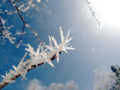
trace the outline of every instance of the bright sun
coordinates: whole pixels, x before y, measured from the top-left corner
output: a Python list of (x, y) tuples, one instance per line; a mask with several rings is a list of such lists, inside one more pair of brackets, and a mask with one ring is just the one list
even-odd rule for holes
[(97, 14), (101, 21), (103, 23), (108, 25), (120, 27), (120, 0), (89, 0), (93, 6), (93, 8)]

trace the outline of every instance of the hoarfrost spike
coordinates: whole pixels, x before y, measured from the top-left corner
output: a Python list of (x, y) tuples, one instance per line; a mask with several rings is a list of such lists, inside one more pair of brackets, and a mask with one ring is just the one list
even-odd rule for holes
[(7, 70), (6, 72), (6, 78), (8, 75)]
[(64, 40), (63, 31), (62, 32), (62, 27), (60, 25), (60, 30), (61, 42), (65, 41)]
[(72, 37), (68, 39), (67, 38), (66, 43), (67, 43), (71, 41), (72, 39)]
[(1, 76), (1, 77), (6, 78), (6, 76), (2, 75)]
[(73, 50), (75, 50), (75, 48), (70, 47), (66, 47), (66, 49)]
[(46, 60), (48, 64), (52, 66), (53, 67), (54, 67), (53, 62), (52, 64), (51, 60)]
[(58, 48), (58, 45), (56, 39), (53, 37), (51, 37), (52, 40), (56, 48)]
[(59, 52), (57, 52), (56, 56), (57, 56), (56, 60), (57, 58), (57, 63), (59, 63)]
[(23, 62), (26, 56), (27, 56), (27, 51), (24, 56), (20, 62), (17, 68), (20, 68), (21, 66), (24, 62)]
[(36, 53), (37, 55), (41, 52), (40, 51), (41, 44), (40, 44), (37, 49)]
[(49, 43), (50, 47), (53, 47), (50, 35), (49, 37)]
[(18, 69), (13, 65), (12, 65), (15, 71)]
[(68, 38), (70, 33), (70, 30), (69, 30), (66, 37), (65, 42)]

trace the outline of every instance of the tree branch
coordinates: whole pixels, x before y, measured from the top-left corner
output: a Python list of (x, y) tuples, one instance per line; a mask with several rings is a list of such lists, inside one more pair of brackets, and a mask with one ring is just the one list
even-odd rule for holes
[(15, 7), (16, 10), (18, 15), (21, 19), (22, 20), (24, 25), (23, 24), (22, 33), (20, 36), (19, 40), (17, 42), (17, 47), (20, 42), (24, 33), (24, 31), (25, 27), (29, 28), (32, 32), (37, 38), (40, 43), (42, 43), (42, 42), (39, 37), (38, 35), (32, 28), (26, 21), (22, 15), (19, 13), (21, 12), (17, 6), (16, 5), (14, 1), (14, 0), (12, 2), (14, 7)]
[(92, 5), (90, 4), (92, 3), (87, 0), (86, 1), (91, 12), (93, 17), (94, 17), (97, 22), (99, 27), (101, 27), (101, 23), (98, 18), (97, 18), (95, 14), (97, 12), (94, 12), (94, 11), (90, 5)]
[[(27, 70), (27, 72), (41, 65), (46, 64), (44, 63), (40, 63), (37, 65), (32, 65), (32, 68)], [(1, 85), (0, 83), (0, 89), (1, 89), (8, 85), (10, 83), (5, 82)], [(21, 76), (22, 75), (18, 74), (14, 76), (10, 79), (13, 80), (14, 80)], [(55, 60), (57, 56), (55, 55), (54, 54), (51, 58), (51, 60)], [(60, 55), (62, 51), (60, 51), (59, 53)], [(27, 67), (26, 65), (25, 69)]]
[(63, 51), (67, 53), (67, 50), (73, 50), (75, 49), (71, 47), (73, 46), (68, 46), (70, 41), (72, 40), (72, 38), (68, 38), (70, 33), (70, 31), (68, 31), (67, 36), (66, 34), (66, 38), (63, 34), (62, 28), (60, 26), (60, 30), (61, 42), (62, 43), (58, 44), (55, 38), (51, 36), (51, 38), (49, 35), (49, 45), (46, 45), (43, 43), (39, 45), (36, 51), (34, 51), (34, 48), (29, 44), (25, 46), (29, 47), (24, 49), (28, 52), (29, 52), (30, 59), (27, 59), (25, 62), (24, 60), (27, 54), (27, 52), (21, 60), (17, 67), (16, 68), (13, 64), (14, 71), (10, 70), (9, 73), (6, 73), (6, 76), (3, 76), (2, 74), (3, 79), (4, 78), (2, 82), (0, 84), (0, 89), (1, 89), (10, 83), (15, 82), (15, 79), (19, 77), (19, 76), (23, 76), (23, 79), (27, 79), (26, 78), (25, 76), (27, 72), (37, 67), (38, 66), (43, 65), (41, 64), (47, 63), (53, 67), (54, 67), (53, 63), (51, 61), (55, 59), (57, 59), (57, 62), (59, 62), (59, 53), (60, 55), (62, 51), (63, 53)]

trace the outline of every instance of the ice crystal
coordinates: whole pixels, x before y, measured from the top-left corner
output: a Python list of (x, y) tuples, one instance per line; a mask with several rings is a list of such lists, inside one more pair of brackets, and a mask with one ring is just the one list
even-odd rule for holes
[(61, 26), (60, 29), (61, 42), (62, 43), (58, 44), (55, 38), (51, 36), (49, 36), (49, 45), (47, 45), (43, 43), (39, 45), (36, 51), (35, 51), (33, 47), (29, 44), (25, 45), (28, 47), (24, 49), (29, 53), (30, 59), (26, 59), (24, 58), (28, 55), (27, 54), (26, 52), (24, 56), (18, 65), (17, 67), (13, 65), (14, 71), (10, 70), (10, 72), (5, 74), (7, 75), (5, 76), (1, 76), (4, 78), (1, 84), (6, 83), (4, 82), (11, 83), (15, 81), (10, 78), (14, 77), (16, 75), (20, 75), (24, 78), (21, 79), (26, 79), (25, 75), (27, 74), (28, 70), (32, 69), (34, 64), (36, 67), (40, 64), (45, 63), (47, 63), (53, 67), (54, 67), (54, 65), (51, 60), (52, 60), (53, 57), (57, 59), (57, 62), (59, 62), (59, 54), (62, 52), (66, 52), (66, 54), (68, 49), (73, 50), (75, 49), (73, 48), (68, 46), (68, 44), (72, 39), (73, 38), (68, 38), (70, 33), (70, 30), (68, 33), (66, 37), (64, 37), (63, 32)]

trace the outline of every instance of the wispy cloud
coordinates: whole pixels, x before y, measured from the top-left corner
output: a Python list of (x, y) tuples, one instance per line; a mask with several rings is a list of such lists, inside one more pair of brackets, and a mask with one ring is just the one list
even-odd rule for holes
[(29, 82), (29, 84), (27, 88), (27, 90), (79, 90), (79, 88), (75, 82), (74, 81), (70, 81), (64, 84), (60, 83), (52, 83), (48, 86), (42, 85), (44, 84), (40, 81), (36, 79), (33, 79), (33, 80)]

